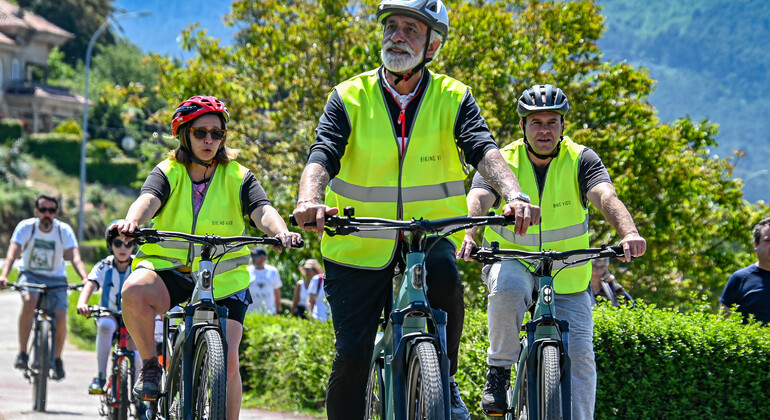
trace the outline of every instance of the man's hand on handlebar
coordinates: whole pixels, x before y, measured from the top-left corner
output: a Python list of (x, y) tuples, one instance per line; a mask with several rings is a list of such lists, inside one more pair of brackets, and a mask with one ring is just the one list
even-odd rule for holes
[(525, 235), (529, 226), (540, 224), (540, 218), (541, 210), (539, 206), (533, 205), (524, 201), (514, 200), (511, 202), (506, 204), (503, 208), (503, 212), (507, 217), (512, 215), (516, 217), (514, 232), (516, 235), (523, 236)]
[(619, 258), (621, 261), (630, 262), (632, 258), (642, 256), (646, 251), (646, 240), (634, 231), (633, 233), (628, 234), (623, 238), (619, 244), (623, 249), (625, 257)]
[[(283, 247), (302, 247), (304, 243), (300, 234), (298, 233), (292, 232), (288, 231), (281, 232), (275, 235), (276, 238), (281, 240)], [(275, 251), (280, 252), (282, 251), (282, 247), (273, 247)]]
[[(326, 216), (330, 216), (338, 214), (339, 210), (336, 208), (329, 207), (323, 204), (319, 204), (308, 201), (300, 200), (293, 212), (293, 215), (299, 227), (307, 231), (316, 231), (320, 239), (324, 231), (325, 220)], [(310, 222), (314, 222), (315, 226), (307, 226), (305, 225)]]
[(472, 251), (478, 247), (473, 236), (466, 233), (460, 246), (456, 254), (456, 259), (463, 259), (466, 261), (474, 261), (471, 257)]

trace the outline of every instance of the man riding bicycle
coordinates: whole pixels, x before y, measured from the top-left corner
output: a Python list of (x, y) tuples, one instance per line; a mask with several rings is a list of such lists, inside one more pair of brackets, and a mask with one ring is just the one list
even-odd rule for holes
[[(430, 219), (466, 215), (465, 191), (466, 163), (475, 166), (506, 197), (505, 213), (517, 215), (515, 233), (525, 234), (531, 222), (538, 223), (540, 209), (520, 199), (518, 183), (503, 159), (468, 86), (447, 76), (429, 72), (425, 66), (436, 57), (449, 31), (447, 10), (441, 0), (383, 0), (378, 6), (377, 17), (383, 28), (381, 54), (383, 66), (356, 76), (336, 86), (330, 96), (320, 120), (307, 164), (301, 177), (298, 201), (294, 214), (299, 226), (322, 234), (325, 216), (336, 214), (339, 208), (354, 206), (358, 216), (404, 219), (425, 217)], [(321, 245), (326, 271), (324, 285), (336, 334), (336, 352), (327, 394), (327, 413), (329, 420), (364, 417), (366, 384), (375, 335), (396, 266), (402, 266), (404, 248), (395, 231), (391, 234), (358, 232), (354, 235), (324, 236)], [(434, 245), (426, 260), (428, 295), (431, 307), (447, 311), (447, 351), (450, 360), (452, 419), (468, 419), (469, 415), (453, 376), (457, 369), (459, 344), (464, 320), (463, 290), (454, 256), (456, 245), (452, 240), (432, 237), (428, 241)], [(305, 227), (306, 222), (316, 222), (317, 227)]]
[[(87, 272), (80, 256), (76, 237), (70, 225), (57, 219), (59, 204), (57, 198), (46, 195), (41, 195), (36, 199), (35, 218), (23, 219), (15, 228), (8, 248), (7, 257), (0, 276), (0, 289), (7, 285), (7, 278), (16, 259), (21, 258), (20, 274), (18, 283), (43, 284), (49, 286), (67, 285), (67, 278), (64, 261), (68, 259), (79, 276), (85, 280)], [(67, 288), (56, 288), (47, 291), (46, 300), (42, 303), (56, 314), (56, 327), (55, 359), (50, 378), (56, 380), (63, 380), (65, 373), (61, 357), (67, 332), (66, 312), (68, 307)], [(19, 351), (15, 363), (15, 369), (26, 369), (28, 362), (27, 345), (34, 320), (34, 315), (40, 295), (39, 291), (25, 289), (22, 293), (23, 305), (19, 317)]]
[[(160, 230), (223, 236), (238, 236), (244, 234), (246, 215), (263, 232), (281, 239), (284, 246), (298, 246), (301, 242), (300, 234), (289, 232), (283, 219), (271, 204), (264, 190), (252, 172), (235, 161), (237, 151), (226, 146), (229, 112), (222, 101), (212, 96), (194, 96), (179, 104), (172, 116), (172, 133), (178, 138), (180, 146), (154, 168), (143, 185), (140, 196), (131, 206), (124, 221), (117, 226), (121, 232), (131, 232), (152, 218), (153, 228)], [(140, 247), (133, 264), (134, 269), (124, 285), (122, 292), (122, 305), (124, 321), (143, 359), (143, 365), (133, 392), (142, 400), (156, 400), (159, 394), (162, 369), (158, 362), (154, 335), (156, 314), (161, 314), (190, 298), (194, 287), (191, 272), (201, 259), (188, 245), (180, 247), (174, 241), (144, 244)], [(214, 297), (219, 305), (227, 307), (227, 419), (237, 419), (241, 404), (242, 386), (240, 374), (238, 349), (243, 330), (243, 323), (250, 299), (248, 292), (249, 276), (246, 267), (249, 261), (249, 249), (242, 247), (226, 254), (217, 264), (214, 280)]]
[[(77, 306), (78, 313), (86, 317), (92, 314), (88, 302), (88, 301), (94, 291), (101, 290), (101, 299), (98, 305), (115, 311), (121, 311), (121, 292), (123, 284), (131, 272), (132, 255), (136, 250), (136, 241), (130, 237), (124, 242), (116, 228), (122, 220), (115, 220), (109, 224), (105, 231), (105, 238), (110, 255), (96, 264), (89, 274), (79, 298)], [(97, 357), (97, 375), (87, 389), (90, 394), (102, 394), (106, 381), (107, 364), (110, 354), (112, 339), (118, 327), (117, 320), (113, 316), (107, 317), (100, 317), (97, 323), (96, 349)], [(141, 366), (141, 359), (136, 351), (136, 366)]]
[[(521, 183), (522, 191), (541, 207), (541, 224), (518, 238), (506, 227), (488, 228), (484, 234), (484, 242), (499, 241), (500, 247), (532, 251), (548, 250), (563, 251), (589, 247), (588, 216), (588, 201), (597, 207), (622, 238), (620, 243), (625, 253), (624, 261), (645, 254), (646, 242), (639, 234), (627, 209), (618, 198), (606, 169), (596, 153), (564, 136), (565, 116), (569, 109), (568, 99), (561, 89), (548, 84), (534, 86), (524, 91), (519, 100), (517, 108), (524, 137), (503, 148), (501, 153)], [(506, 391), (510, 384), (511, 367), (519, 358), (519, 331), (524, 315), (532, 300), (533, 278), (527, 268), (518, 261), (501, 261), (483, 268), (482, 277), (489, 290), (488, 317), (490, 345), (487, 352), (489, 368), (480, 406), (486, 413), (499, 415), (506, 410)], [(572, 413), (574, 419), (593, 419), (596, 382), (596, 369), (593, 350), (592, 296), (588, 290), (592, 267), (583, 262), (564, 269), (555, 279), (556, 302), (559, 318), (569, 322), (570, 330), (569, 354), (572, 373)], [(478, 174), (474, 179), (467, 200), (470, 216), (485, 214), (498, 200), (498, 193)], [(469, 229), (457, 257), (467, 258), (475, 245), (474, 237), (475, 229)]]

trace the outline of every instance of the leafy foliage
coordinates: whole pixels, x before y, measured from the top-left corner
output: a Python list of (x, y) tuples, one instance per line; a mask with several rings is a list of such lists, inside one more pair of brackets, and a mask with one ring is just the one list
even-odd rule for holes
[[(749, 230), (763, 209), (743, 202), (739, 183), (731, 180), (731, 160), (710, 158), (707, 150), (715, 145), (716, 126), (707, 121), (694, 122), (686, 118), (671, 124), (660, 123), (646, 97), (653, 91), (653, 81), (646, 72), (626, 63), (606, 62), (597, 42), (605, 26), (596, 3), (588, 0), (571, 2), (518, 0), (501, 2), (465, 1), (452, 5), (450, 34), (437, 60), (429, 67), (468, 83), (500, 145), (520, 137), (514, 105), (521, 90), (534, 83), (554, 83), (566, 91), (572, 105), (566, 134), (597, 151), (607, 166), (622, 200), (626, 203), (649, 244), (647, 256), (620, 268), (620, 280), (635, 295), (666, 305), (682, 304), (691, 291), (711, 296), (715, 294), (730, 272), (745, 262), (750, 254)], [(223, 97), (232, 113), (233, 142), (242, 149), (241, 160), (257, 174), (280, 212), (287, 215), (292, 209), (298, 181), (315, 125), (327, 95), (336, 84), (360, 72), (377, 66), (381, 32), (373, 18), (376, 1), (240, 1), (234, 2), (228, 21), (240, 29), (235, 47), (224, 47), (193, 26), (185, 34), (184, 45), (200, 53), (182, 69), (168, 59), (155, 58), (161, 71), (160, 90), (170, 104), (190, 95), (205, 92)], [(594, 209), (591, 226), (595, 243), (616, 243), (621, 239)], [(468, 278), (470, 294), (483, 301), (482, 285), (477, 277)], [(316, 247), (315, 237), (307, 245)]]

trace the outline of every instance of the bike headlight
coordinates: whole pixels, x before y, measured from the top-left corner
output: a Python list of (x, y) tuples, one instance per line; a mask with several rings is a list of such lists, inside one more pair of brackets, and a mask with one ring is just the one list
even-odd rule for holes
[(543, 288), (542, 295), (543, 302), (548, 305), (550, 305), (553, 301), (553, 289), (549, 286), (547, 286)]
[(422, 289), (424, 285), (425, 273), (425, 268), (423, 264), (416, 264), (412, 269), (412, 284), (415, 289)]

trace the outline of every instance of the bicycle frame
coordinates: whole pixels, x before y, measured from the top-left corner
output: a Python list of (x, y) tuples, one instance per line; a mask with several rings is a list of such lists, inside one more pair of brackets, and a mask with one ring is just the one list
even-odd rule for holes
[(561, 402), (561, 419), (571, 420), (571, 364), (569, 356), (569, 323), (564, 320), (559, 320), (556, 315), (553, 267), (554, 260), (566, 261), (570, 257), (580, 256), (584, 258), (565, 263), (565, 266), (601, 257), (616, 257), (624, 255), (622, 247), (603, 247), (562, 252), (550, 251), (534, 252), (506, 249), (500, 249), (498, 242), (493, 242), (490, 248), (482, 248), (474, 251), (472, 258), (484, 263), (491, 263), (504, 260), (523, 260), (534, 259), (540, 261), (539, 266), (530, 271), (536, 283), (534, 287), (538, 292), (534, 307), (530, 307), (531, 320), (521, 327), (527, 336), (521, 340), (522, 347), (517, 366), (517, 373), (513, 387), (509, 391), (509, 407), (506, 413), (512, 415), (520, 411), (518, 398), (524, 378), (519, 373), (526, 370), (527, 419), (541, 419), (540, 411), (543, 403), (540, 399), (541, 380), (538, 376), (543, 365), (543, 349), (551, 345), (558, 349), (560, 368), (559, 378)]
[[(383, 366), (392, 366), (384, 369), (384, 383), (386, 394), (394, 397), (387, 399), (383, 408), (385, 418), (400, 420), (406, 419), (407, 413), (406, 365), (407, 357), (413, 344), (420, 341), (430, 341), (435, 343), (438, 355), (444, 401), (449, 401), (449, 359), (446, 350), (446, 333), (447, 315), (445, 311), (430, 308), (427, 299), (426, 271), (424, 266), (425, 254), (420, 243), (425, 236), (421, 234), (415, 234), (412, 239), (411, 249), (406, 258), (406, 268), (399, 287), (398, 293), (391, 303), (392, 308), (382, 336), (375, 344), (370, 370), (381, 360), (385, 362)], [(427, 329), (429, 321), (435, 329), (436, 334), (428, 334)], [(450, 405), (445, 403), (445, 417), (449, 419)]]

